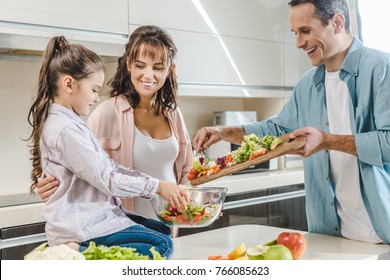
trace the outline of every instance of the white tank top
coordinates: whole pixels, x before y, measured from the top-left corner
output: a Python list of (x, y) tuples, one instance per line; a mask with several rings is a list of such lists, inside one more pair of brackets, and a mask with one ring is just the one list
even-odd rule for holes
[(179, 152), (179, 147), (176, 139), (173, 133), (169, 138), (162, 140), (157, 140), (143, 134), (135, 126), (133, 155), (134, 165), (134, 169), (159, 179), (176, 183), (176, 180), (174, 172), (174, 164)]
[[(337, 208), (341, 223), (341, 234), (346, 238), (373, 243), (379, 243), (383, 240), (379, 238), (374, 230), (363, 201), (360, 189), (358, 162), (357, 157), (346, 153), (333, 150), (330, 150), (330, 166), (333, 180), (335, 187), (336, 198), (338, 203)], [(347, 85), (339, 77), (339, 72), (327, 72), (325, 81), (327, 109), (329, 122), (330, 134), (347, 135), (352, 135), (351, 121), (349, 112), (350, 108), (350, 95)]]
[[(179, 152), (179, 146), (176, 138), (173, 133), (169, 138), (162, 140), (154, 139), (141, 133), (135, 125), (134, 134), (134, 142), (133, 153), (134, 169), (140, 172), (145, 173), (151, 176), (162, 180), (171, 182), (177, 184), (174, 170), (174, 164)], [(135, 213), (151, 218), (157, 218), (149, 200), (139, 198), (135, 198)]]

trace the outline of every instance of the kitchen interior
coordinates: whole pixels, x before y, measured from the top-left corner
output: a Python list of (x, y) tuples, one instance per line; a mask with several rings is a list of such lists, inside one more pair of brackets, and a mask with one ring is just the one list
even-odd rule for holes
[[(287, 0), (118, 0), (114, 1), (70, 0), (59, 9), (58, 1), (42, 0), (25, 1), (19, 0), (2, 0), (0, 4), (0, 94), (2, 107), (0, 121), (2, 132), (0, 171), (0, 253), (1, 259), (22, 259), (24, 255), (45, 240), (44, 223), (40, 213), (43, 203), (38, 196), (29, 195), (31, 162), (26, 139), (31, 131), (27, 119), (30, 103), (36, 87), (41, 54), (49, 38), (56, 35), (63, 35), (72, 42), (85, 44), (103, 57), (106, 62), (106, 83), (115, 72), (117, 58), (121, 55), (129, 33), (141, 25), (154, 24), (164, 28), (172, 35), (178, 48), (177, 69), (179, 84), (178, 101), (191, 137), (203, 126), (219, 125), (237, 125), (241, 122), (264, 119), (277, 113), (289, 97), (295, 83), (311, 66), (303, 51), (296, 49), (294, 36), (289, 28)], [(206, 228), (190, 229), (180, 229), (178, 240), (183, 240), (182, 244), (191, 243), (191, 236), (212, 230), (249, 225), (258, 225), (303, 231), (307, 231), (305, 208), (304, 178), (301, 157), (287, 155), (237, 174), (227, 176), (211, 182), (206, 185), (227, 187), (228, 191), (222, 217)], [(228, 143), (219, 143), (210, 149), (209, 154), (215, 156), (223, 155), (235, 148)], [(356, 12), (356, 1), (350, 0), (353, 30), (359, 30)], [(100, 99), (104, 101), (108, 86), (101, 90)], [(178, 252), (176, 258), (192, 258)]]

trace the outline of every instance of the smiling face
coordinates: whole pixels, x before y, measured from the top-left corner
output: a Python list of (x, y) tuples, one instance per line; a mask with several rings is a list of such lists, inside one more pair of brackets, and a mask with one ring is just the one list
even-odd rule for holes
[(322, 64), (326, 65), (329, 71), (335, 71), (339, 69), (345, 56), (345, 51), (352, 41), (352, 37), (345, 32), (344, 25), (344, 16), (339, 13), (335, 14), (329, 21), (329, 25), (324, 25), (320, 20), (314, 16), (315, 12), (315, 8), (313, 4), (309, 3), (305, 3), (291, 7), (290, 14), (290, 21), (291, 29), (296, 35), (296, 47), (305, 51), (313, 66), (318, 66)]
[(99, 100), (98, 93), (102, 86), (104, 81), (104, 71), (99, 71), (94, 73), (93, 73), (83, 80), (77, 81), (69, 77), (70, 79), (69, 81), (71, 85), (71, 93), (69, 94), (69, 98), (67, 98), (68, 103), (66, 107), (74, 111), (77, 115), (82, 116), (87, 116), (90, 112), (92, 108)]
[(137, 58), (133, 61), (128, 63), (128, 70), (131, 76), (131, 81), (135, 89), (142, 99), (152, 99), (154, 95), (158, 90), (162, 88), (165, 82), (169, 72), (169, 65), (167, 61), (166, 56), (156, 54), (150, 55), (150, 52), (144, 51), (141, 49)]

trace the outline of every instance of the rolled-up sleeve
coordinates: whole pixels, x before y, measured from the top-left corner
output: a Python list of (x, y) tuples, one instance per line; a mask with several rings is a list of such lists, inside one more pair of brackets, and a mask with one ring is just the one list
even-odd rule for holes
[(372, 130), (372, 132), (356, 134), (355, 137), (355, 143), (359, 160), (370, 165), (374, 165), (379, 167), (383, 167), (382, 159), (381, 154), (381, 150), (378, 137), (378, 132)]
[[(357, 132), (355, 136), (355, 142), (359, 161), (379, 167), (390, 164), (390, 90), (390, 57), (386, 61), (382, 56), (379, 63), (377, 63), (378, 59), (373, 60), (373, 69), (371, 74), (367, 73), (362, 73), (362, 79), (364, 79), (361, 85), (360, 91), (367, 94), (359, 97), (364, 105), (359, 105), (356, 109), (356, 114)], [(370, 88), (372, 93), (368, 94)]]

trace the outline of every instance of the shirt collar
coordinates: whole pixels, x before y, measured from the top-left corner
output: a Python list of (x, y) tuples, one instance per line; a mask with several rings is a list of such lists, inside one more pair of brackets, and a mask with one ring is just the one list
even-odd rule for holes
[(49, 110), (49, 114), (59, 115), (61, 116), (65, 116), (79, 123), (85, 124), (85, 121), (73, 111), (61, 105), (55, 103), (51, 103)]
[[(358, 67), (360, 59), (360, 56), (364, 46), (362, 42), (356, 37), (354, 36), (351, 46), (342, 64), (341, 69), (341, 70), (345, 71), (351, 75), (356, 76), (358, 75)], [(313, 82), (316, 87), (320, 82), (324, 80), (326, 68), (324, 64), (319, 66), (318, 66), (314, 74), (313, 78)]]
[(116, 98), (115, 103), (116, 101), (121, 112), (128, 110), (132, 108), (128, 100), (127, 99), (124, 95), (118, 95)]

